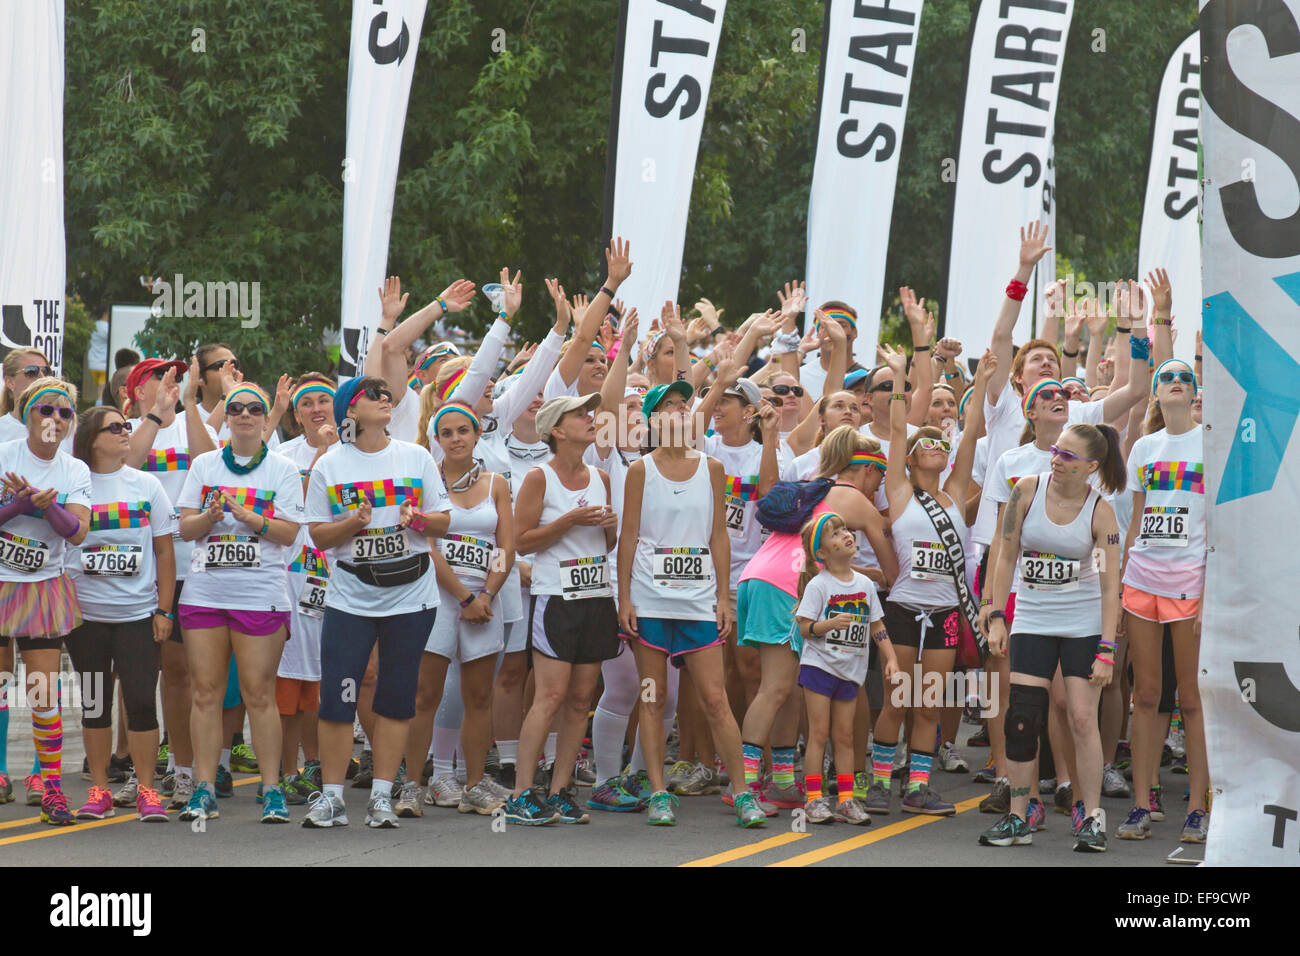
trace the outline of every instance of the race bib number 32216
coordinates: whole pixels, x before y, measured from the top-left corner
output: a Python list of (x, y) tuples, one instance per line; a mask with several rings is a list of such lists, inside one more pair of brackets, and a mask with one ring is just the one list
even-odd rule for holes
[(1164, 507), (1154, 506), (1145, 508), (1141, 518), (1140, 537), (1147, 546), (1162, 547), (1188, 547), (1188, 507)]

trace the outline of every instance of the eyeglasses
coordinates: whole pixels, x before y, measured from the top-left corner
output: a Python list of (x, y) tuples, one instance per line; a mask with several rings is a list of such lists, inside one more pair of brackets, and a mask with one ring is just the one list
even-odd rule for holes
[(1185, 384), (1194, 384), (1195, 380), (1194, 372), (1188, 371), (1172, 372), (1170, 371), (1162, 371), (1157, 376), (1158, 382), (1162, 384), (1168, 384), (1176, 380)]
[(1035, 400), (1041, 398), (1048, 402), (1052, 402), (1059, 398), (1064, 399), (1068, 399), (1069, 394), (1067, 390), (1063, 388), (1045, 388), (1038, 391), (1035, 396)]
[(56, 415), (64, 421), (71, 421), (75, 414), (72, 408), (65, 406), (56, 406), (52, 404), (41, 404), (33, 407), (40, 418), (50, 418)]
[(917, 440), (916, 447), (921, 450), (933, 450), (937, 449), (946, 453), (951, 451), (951, 444), (948, 440), (928, 437), (924, 437)]
[(265, 415), (267, 411), (266, 406), (260, 402), (251, 402), (247, 403), (239, 402), (229, 402), (226, 407), (226, 418), (232, 418), (237, 417), (246, 411), (251, 416), (256, 417), (260, 417)]
[(202, 373), (206, 373), (213, 370), (218, 370), (222, 368), (229, 362), (235, 371), (241, 370), (241, 366), (238, 360), (233, 358), (220, 360), (203, 367)]
[(387, 400), (391, 403), (393, 400), (393, 396), (390, 390), (385, 387), (374, 385), (369, 385), (359, 391), (359, 395), (363, 395), (367, 398), (373, 401), (378, 401), (382, 398)]
[(784, 404), (782, 399), (774, 394), (771, 396), (764, 399), (766, 401), (775, 408), (782, 408)]
[[(893, 381), (878, 383), (872, 387), (871, 392), (892, 392), (894, 387)], [(914, 389), (910, 382), (905, 385), (905, 392), (910, 392)]]
[(798, 398), (802, 398), (804, 394), (804, 389), (798, 385), (793, 386), (782, 384), (771, 386), (771, 388), (774, 394), (781, 396), (792, 394)]
[(109, 432), (116, 436), (126, 433), (128, 435), (132, 433), (133, 427), (130, 422), (122, 421), (118, 421), (99, 429), (99, 433)]
[(1067, 450), (1062, 449), (1055, 445), (1051, 445), (1049, 450), (1052, 457), (1058, 457), (1067, 463), (1072, 463), (1081, 459), (1088, 461), (1096, 461), (1096, 459), (1081, 456)]
[(53, 369), (47, 365), (30, 365), (22, 368), (20, 371), (30, 378), (47, 377), (53, 376)]

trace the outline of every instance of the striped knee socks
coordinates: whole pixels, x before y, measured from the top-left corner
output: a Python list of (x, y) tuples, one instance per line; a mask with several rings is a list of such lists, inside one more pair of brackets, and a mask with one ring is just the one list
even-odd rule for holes
[(60, 712), (57, 708), (46, 711), (32, 711), (32, 718), (34, 743), (42, 779), (47, 787), (61, 788), (61, 756), (63, 732)]
[(906, 792), (910, 793), (924, 786), (928, 786), (934, 753), (921, 753), (913, 750), (910, 757), (910, 773)]
[(762, 747), (754, 744), (742, 743), (742, 752), (744, 767), (745, 784), (750, 789), (757, 789), (761, 770), (763, 751)]
[(873, 783), (880, 785), (887, 789), (890, 787), (893, 764), (897, 743), (887, 744), (875, 739), (871, 755), (872, 763)]

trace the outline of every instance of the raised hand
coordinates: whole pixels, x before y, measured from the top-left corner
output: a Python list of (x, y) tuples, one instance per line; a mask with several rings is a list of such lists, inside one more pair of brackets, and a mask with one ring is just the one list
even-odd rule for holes
[(168, 367), (161, 381), (157, 394), (153, 410), (160, 418), (164, 412), (170, 409), (174, 409), (180, 394), (180, 389), (176, 381), (175, 367)]
[(403, 294), (401, 290), (400, 276), (389, 276), (378, 290), (381, 304), (383, 318), (390, 321), (395, 321), (401, 315), (405, 308), (409, 293)]
[(720, 324), (720, 316), (726, 310), (716, 308), (710, 300), (706, 298), (702, 298), (694, 304), (694, 308), (700, 315), (700, 317), (708, 322), (708, 331)]
[(936, 354), (946, 362), (956, 359), (962, 352), (963, 348), (961, 342), (953, 338), (945, 337), (939, 341), (936, 347)]
[(551, 297), (555, 306), (557, 322), (562, 323), (567, 327), (572, 317), (572, 311), (563, 286), (558, 279), (546, 278), (544, 280), (547, 290)]
[(572, 313), (574, 322), (580, 324), (590, 305), (590, 301), (588, 297), (581, 293), (573, 295), (571, 302)]
[(186, 405), (192, 404), (196, 401), (201, 378), (200, 367), (197, 356), (193, 354), (185, 382), (184, 393), (184, 400)]
[(454, 282), (443, 291), (439, 298), (446, 302), (446, 313), (457, 313), (465, 309), (472, 301), (475, 290), (475, 283), (465, 279), (459, 279)]
[(807, 303), (806, 285), (803, 281), (785, 282), (784, 289), (778, 290), (777, 295), (780, 305), (780, 314), (787, 328), (794, 329), (794, 322), (803, 311)]
[(605, 253), (608, 279), (617, 284), (621, 284), (630, 274), (633, 264), (630, 260), (630, 242), (617, 237), (612, 239)]
[(907, 352), (896, 346), (885, 344), (877, 346), (877, 355), (880, 363), (888, 366), (895, 376), (895, 389), (899, 388), (898, 383), (905, 379), (908, 360)]
[(825, 338), (828, 344), (837, 351), (847, 347), (847, 334), (840, 322), (827, 318), (825, 314), (819, 310), (815, 314), (817, 321), (817, 327)]
[(1036, 220), (1031, 222), (1027, 228), (1021, 227), (1020, 235), (1019, 263), (1022, 269), (1032, 269), (1047, 252), (1051, 251), (1052, 247), (1046, 244), (1048, 232), (1048, 224)]
[(504, 294), (504, 310), (507, 314), (507, 318), (513, 317), (522, 302), (522, 287), (520, 283), (520, 271), (516, 270), (513, 280), (510, 279), (508, 267), (502, 267), (500, 274), (500, 281)]
[(1168, 316), (1172, 307), (1172, 288), (1167, 271), (1162, 268), (1158, 268), (1147, 274), (1146, 283), (1151, 292), (1153, 307), (1153, 313), (1164, 317)]
[[(759, 342), (773, 335), (780, 329), (782, 322), (781, 314), (774, 310), (769, 310), (762, 314), (751, 317), (753, 326), (757, 331)], [(839, 325), (838, 321), (831, 324)]]
[(996, 353), (991, 349), (987, 349), (976, 367), (975, 380), (976, 384), (983, 386), (988, 380), (996, 370), (999, 363)]
[(1065, 292), (1067, 281), (1063, 279), (1059, 279), (1047, 289), (1045, 294), (1046, 316), (1050, 318), (1063, 318), (1063, 308), (1065, 300)]
[(282, 374), (278, 379), (275, 392), (274, 407), (282, 412), (288, 408), (292, 392), (292, 387), (293, 381), (292, 377), (286, 374)]
[(900, 287), (899, 293), (906, 320), (913, 331), (914, 336), (923, 326), (928, 317), (925, 307), (925, 298), (917, 299), (913, 290), (909, 287)]
[(621, 323), (620, 332), (620, 336), (622, 341), (629, 344), (636, 341), (639, 323), (639, 317), (636, 309), (633, 307), (625, 313)]
[(1067, 300), (1065, 304), (1064, 326), (1066, 341), (1071, 342), (1076, 342), (1085, 320), (1085, 314), (1088, 307), (1088, 299), (1082, 299), (1076, 300), (1072, 298)]
[(687, 339), (688, 343), (693, 345), (705, 340), (712, 328), (707, 318), (703, 316), (698, 316), (687, 323)]

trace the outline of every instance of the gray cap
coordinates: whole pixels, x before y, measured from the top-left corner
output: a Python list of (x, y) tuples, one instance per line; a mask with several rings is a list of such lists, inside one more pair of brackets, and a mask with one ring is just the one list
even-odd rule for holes
[(601, 404), (601, 397), (598, 392), (585, 396), (559, 396), (546, 401), (537, 412), (535, 424), (539, 440), (546, 441), (551, 431), (566, 413), (580, 409), (588, 411), (593, 410)]
[(757, 408), (762, 400), (759, 387), (747, 378), (740, 378), (732, 385), (725, 389), (724, 394), (738, 397), (746, 404)]

